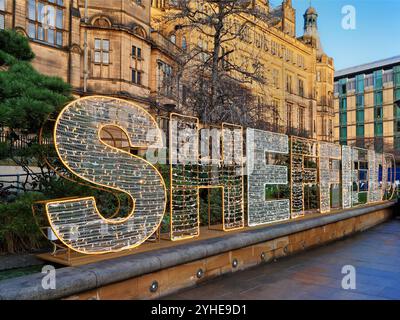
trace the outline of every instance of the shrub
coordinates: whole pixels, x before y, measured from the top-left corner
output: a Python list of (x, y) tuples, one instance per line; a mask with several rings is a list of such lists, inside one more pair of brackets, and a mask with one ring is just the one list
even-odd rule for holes
[(44, 240), (35, 222), (32, 212), (31, 206), (33, 202), (45, 199), (43, 193), (23, 193), (15, 199), (15, 201), (0, 204), (0, 250), (13, 253), (40, 248), (44, 244)]

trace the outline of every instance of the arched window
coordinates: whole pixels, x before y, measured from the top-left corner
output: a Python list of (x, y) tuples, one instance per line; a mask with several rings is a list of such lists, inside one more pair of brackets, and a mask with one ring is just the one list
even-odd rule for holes
[(182, 48), (185, 52), (187, 49), (187, 41), (185, 36), (183, 36), (182, 39)]

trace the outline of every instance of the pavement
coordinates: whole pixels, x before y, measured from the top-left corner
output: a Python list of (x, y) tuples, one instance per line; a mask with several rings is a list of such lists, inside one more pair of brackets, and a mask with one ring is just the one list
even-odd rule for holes
[[(162, 298), (172, 300), (244, 300), (248, 299), (257, 300), (400, 300), (400, 219), (395, 219), (367, 231), (322, 247), (314, 249), (270, 263), (263, 264), (247, 270), (240, 271), (205, 282), (193, 288), (187, 289)], [(343, 289), (342, 282), (348, 284), (355, 285), (355, 289)], [(350, 278), (352, 274), (352, 267), (354, 267), (355, 277)]]

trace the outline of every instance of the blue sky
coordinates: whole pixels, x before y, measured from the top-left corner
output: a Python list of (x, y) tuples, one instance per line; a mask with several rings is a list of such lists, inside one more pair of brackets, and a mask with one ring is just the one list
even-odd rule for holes
[[(315, 7), (319, 15), (318, 19), (318, 23), (322, 44), (326, 53), (335, 59), (335, 66), (337, 70), (397, 55), (400, 55), (400, 0), (312, 0), (312, 6)], [(342, 27), (342, 6), (351, 5), (356, 9), (356, 30), (344, 30)], [(293, 6), (296, 10), (297, 26), (297, 35), (300, 36), (303, 32), (303, 15), (310, 2), (309, 0), (292, 0)], [(272, 5), (278, 5), (283, 1), (279, 0), (269, 0)]]

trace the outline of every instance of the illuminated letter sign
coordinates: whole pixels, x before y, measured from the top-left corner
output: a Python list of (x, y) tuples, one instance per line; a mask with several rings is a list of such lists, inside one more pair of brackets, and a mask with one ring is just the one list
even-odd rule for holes
[(369, 182), (368, 177), (369, 165), (370, 163), (368, 159), (368, 150), (353, 147), (352, 150), (352, 206), (356, 206), (362, 204), (368, 203), (368, 184)]
[[(124, 217), (105, 218), (98, 210), (94, 196), (45, 201), (44, 209), (51, 228), (61, 243), (70, 249), (85, 254), (97, 254), (122, 251), (136, 247), (148, 239), (158, 230), (164, 215), (167, 199), (164, 181), (158, 170), (148, 161), (130, 152), (132, 148), (149, 149), (163, 148), (161, 131), (152, 116), (142, 108), (130, 102), (109, 97), (94, 96), (76, 100), (62, 110), (55, 123), (54, 136), (55, 149), (64, 166), (78, 180), (88, 182), (95, 187), (127, 195), (132, 205), (131, 211)], [(358, 205), (392, 199), (396, 188), (395, 179), (395, 157), (390, 154), (380, 154), (373, 151), (295, 137), (289, 137), (285, 135), (248, 128), (246, 132), (248, 223), (250, 227), (304, 216), (309, 211), (329, 212), (333, 207), (339, 207), (340, 189), (342, 196), (342, 208), (348, 208)], [(243, 130), (241, 126), (223, 123), (220, 127), (201, 127), (197, 118), (171, 113), (169, 122), (170, 240), (179, 240), (200, 236), (200, 209), (202, 189), (218, 189), (221, 193), (221, 230), (230, 231), (245, 227), (244, 211)], [(116, 130), (126, 137), (126, 149), (120, 149), (110, 143)], [(108, 141), (103, 134), (108, 133)], [(286, 159), (290, 153), (290, 162)]]
[(65, 107), (57, 119), (54, 134), (55, 147), (60, 158), (68, 169), (75, 175), (82, 179), (97, 185), (123, 192), (130, 197), (134, 205), (130, 213), (125, 218), (105, 219), (97, 209), (95, 199), (90, 197), (48, 202), (45, 207), (51, 227), (59, 239), (68, 247), (76, 251), (87, 254), (96, 254), (110, 252), (115, 252), (135, 247), (141, 244), (157, 230), (162, 220), (166, 203), (166, 193), (163, 179), (157, 169), (143, 159), (128, 152), (109, 146), (101, 140), (100, 135), (102, 128), (107, 126), (116, 127), (125, 132), (131, 147), (147, 147), (162, 143), (160, 132), (154, 119), (143, 109), (129, 102), (117, 99), (105, 97), (91, 97), (79, 99)]
[[(218, 134), (214, 139), (217, 146), (222, 145), (222, 158), (217, 151), (217, 155), (199, 156), (199, 124), (197, 118), (189, 117), (171, 113), (170, 124), (170, 153), (171, 201), (171, 240), (180, 240), (198, 236), (200, 224), (199, 209), (199, 189), (221, 188), (222, 194), (222, 223), (224, 231), (234, 230), (244, 227), (243, 184), (243, 152), (242, 148), (243, 142), (242, 128), (235, 125), (223, 124)], [(202, 151), (207, 151), (204, 146), (209, 144), (202, 142)], [(207, 135), (202, 135), (205, 140)]]
[(382, 173), (383, 168), (382, 164), (383, 158), (382, 160), (383, 155), (375, 152), (374, 150), (368, 150), (369, 173), (369, 177), (368, 182), (369, 180), (368, 193), (368, 203), (378, 202), (382, 200), (382, 188), (379, 182), (379, 175), (381, 171)]
[(266, 196), (266, 186), (288, 185), (288, 165), (284, 163), (277, 165), (272, 159), (274, 155), (288, 155), (289, 149), (288, 136), (280, 134), (252, 129), (247, 129), (246, 140), (246, 145), (248, 185), (248, 225), (253, 226), (290, 219), (290, 199), (279, 199), (267, 201)]
[[(306, 187), (310, 191), (315, 190), (315, 187), (318, 186), (318, 144), (316, 141), (297, 137), (291, 137), (291, 208), (292, 218), (304, 216), (306, 210), (304, 198), (305, 198), (305, 191)], [(306, 209), (318, 209), (309, 207)]]
[(332, 203), (334, 199), (336, 193), (336, 199), (339, 199), (340, 195), (339, 189), (340, 179), (340, 169), (341, 151), (341, 147), (332, 143), (320, 142), (319, 145), (319, 152), (320, 160), (319, 165), (320, 187), (320, 212), (325, 213), (331, 211)]
[(396, 188), (395, 175), (396, 167), (396, 163), (394, 155), (385, 153), (383, 156), (383, 167), (382, 182), (383, 200), (392, 200), (394, 196)]
[(342, 146), (342, 206), (344, 209), (351, 208), (352, 204), (352, 151), (351, 147), (347, 146)]

